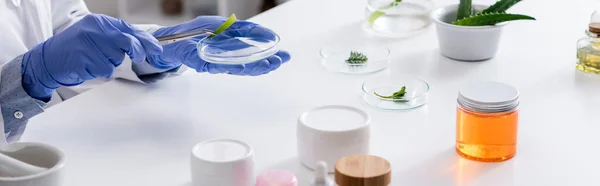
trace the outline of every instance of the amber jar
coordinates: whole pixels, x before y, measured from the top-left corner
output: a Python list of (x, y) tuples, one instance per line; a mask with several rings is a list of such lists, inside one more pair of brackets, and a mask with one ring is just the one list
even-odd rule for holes
[(515, 156), (516, 152), (518, 120), (519, 93), (517, 89), (509, 85), (496, 82), (482, 82), (473, 84), (463, 88), (459, 91), (458, 100), (456, 126), (456, 150), (458, 154), (465, 158), (477, 161), (490, 162), (498, 162), (508, 160)]

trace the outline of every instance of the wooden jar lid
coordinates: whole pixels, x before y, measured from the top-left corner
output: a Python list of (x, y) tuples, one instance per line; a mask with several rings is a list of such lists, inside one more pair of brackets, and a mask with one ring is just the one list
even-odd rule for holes
[(589, 26), (589, 30), (590, 32), (600, 34), (600, 23), (590, 23)]
[(388, 186), (391, 182), (391, 166), (388, 161), (380, 157), (368, 155), (355, 155), (344, 157), (338, 160), (335, 165), (335, 182), (340, 186)]

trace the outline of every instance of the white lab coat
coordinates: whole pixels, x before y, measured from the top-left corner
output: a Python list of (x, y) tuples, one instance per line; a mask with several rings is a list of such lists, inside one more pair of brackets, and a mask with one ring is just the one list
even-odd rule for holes
[[(0, 33), (0, 70), (7, 63), (26, 52), (38, 44), (46, 40), (54, 34), (62, 31), (86, 15), (90, 13), (83, 0), (2, 0), (0, 3)], [(70, 98), (95, 86), (110, 80), (111, 79), (96, 79), (75, 87), (61, 87), (55, 92), (50, 103), (47, 107), (54, 105), (66, 99)], [(122, 78), (138, 82), (142, 82), (133, 71), (131, 65), (131, 60), (126, 57), (125, 61), (115, 70), (114, 78)], [(134, 25), (139, 28), (151, 32), (159, 28), (157, 25)], [(0, 113), (0, 143), (5, 142), (3, 120)]]

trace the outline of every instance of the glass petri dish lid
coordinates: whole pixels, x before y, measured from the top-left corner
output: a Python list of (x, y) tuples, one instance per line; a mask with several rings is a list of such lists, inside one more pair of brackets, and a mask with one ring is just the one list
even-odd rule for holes
[(280, 41), (280, 37), (274, 32), (270, 32), (271, 34), (265, 34), (265, 32), (252, 32), (252, 29), (239, 30), (233, 29), (231, 30), (227, 30), (211, 38), (206, 37), (200, 40), (197, 45), (198, 54), (200, 58), (208, 62), (216, 64), (247, 64), (265, 59), (279, 52), (278, 45)]
[[(388, 110), (407, 110), (417, 108), (426, 104), (428, 94), (430, 87), (428, 83), (421, 79), (407, 76), (400, 77), (380, 77), (365, 81), (362, 86), (363, 98), (366, 103), (375, 107)], [(384, 98), (379, 96), (391, 96), (395, 93), (400, 91), (404, 86), (406, 93), (404, 96), (397, 98)]]
[(379, 35), (390, 37), (407, 37), (418, 33), (426, 29), (431, 23), (429, 16), (435, 7), (435, 6), (432, 0), (402, 0), (401, 2), (397, 2), (394, 0), (368, 0), (365, 10), (365, 17), (369, 26), (370, 26), (373, 31)]
[[(391, 53), (390, 49), (384, 47), (372, 46), (374, 47), (367, 46), (362, 47), (353, 48), (345, 47), (326, 47), (322, 48), (320, 52), (321, 60), (322, 65), (329, 71), (334, 72), (350, 74), (364, 74), (377, 72), (386, 69), (389, 65), (389, 61)], [(348, 62), (353, 52), (356, 52), (363, 55), (367, 61), (358, 63), (354, 62)]]

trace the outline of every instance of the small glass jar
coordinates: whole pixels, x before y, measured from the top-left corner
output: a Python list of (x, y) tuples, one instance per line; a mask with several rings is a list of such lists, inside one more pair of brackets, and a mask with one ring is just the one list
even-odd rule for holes
[(456, 150), (458, 154), (465, 158), (477, 161), (488, 162), (498, 162), (508, 160), (515, 156), (517, 139), (519, 94), (516, 88), (506, 84), (495, 82), (482, 82), (473, 84), (463, 88), (459, 91), (456, 123)]
[(577, 43), (577, 63), (576, 68), (580, 71), (587, 73), (600, 74), (600, 12), (596, 11), (592, 14), (590, 23), (586, 32), (586, 37), (580, 39)]

